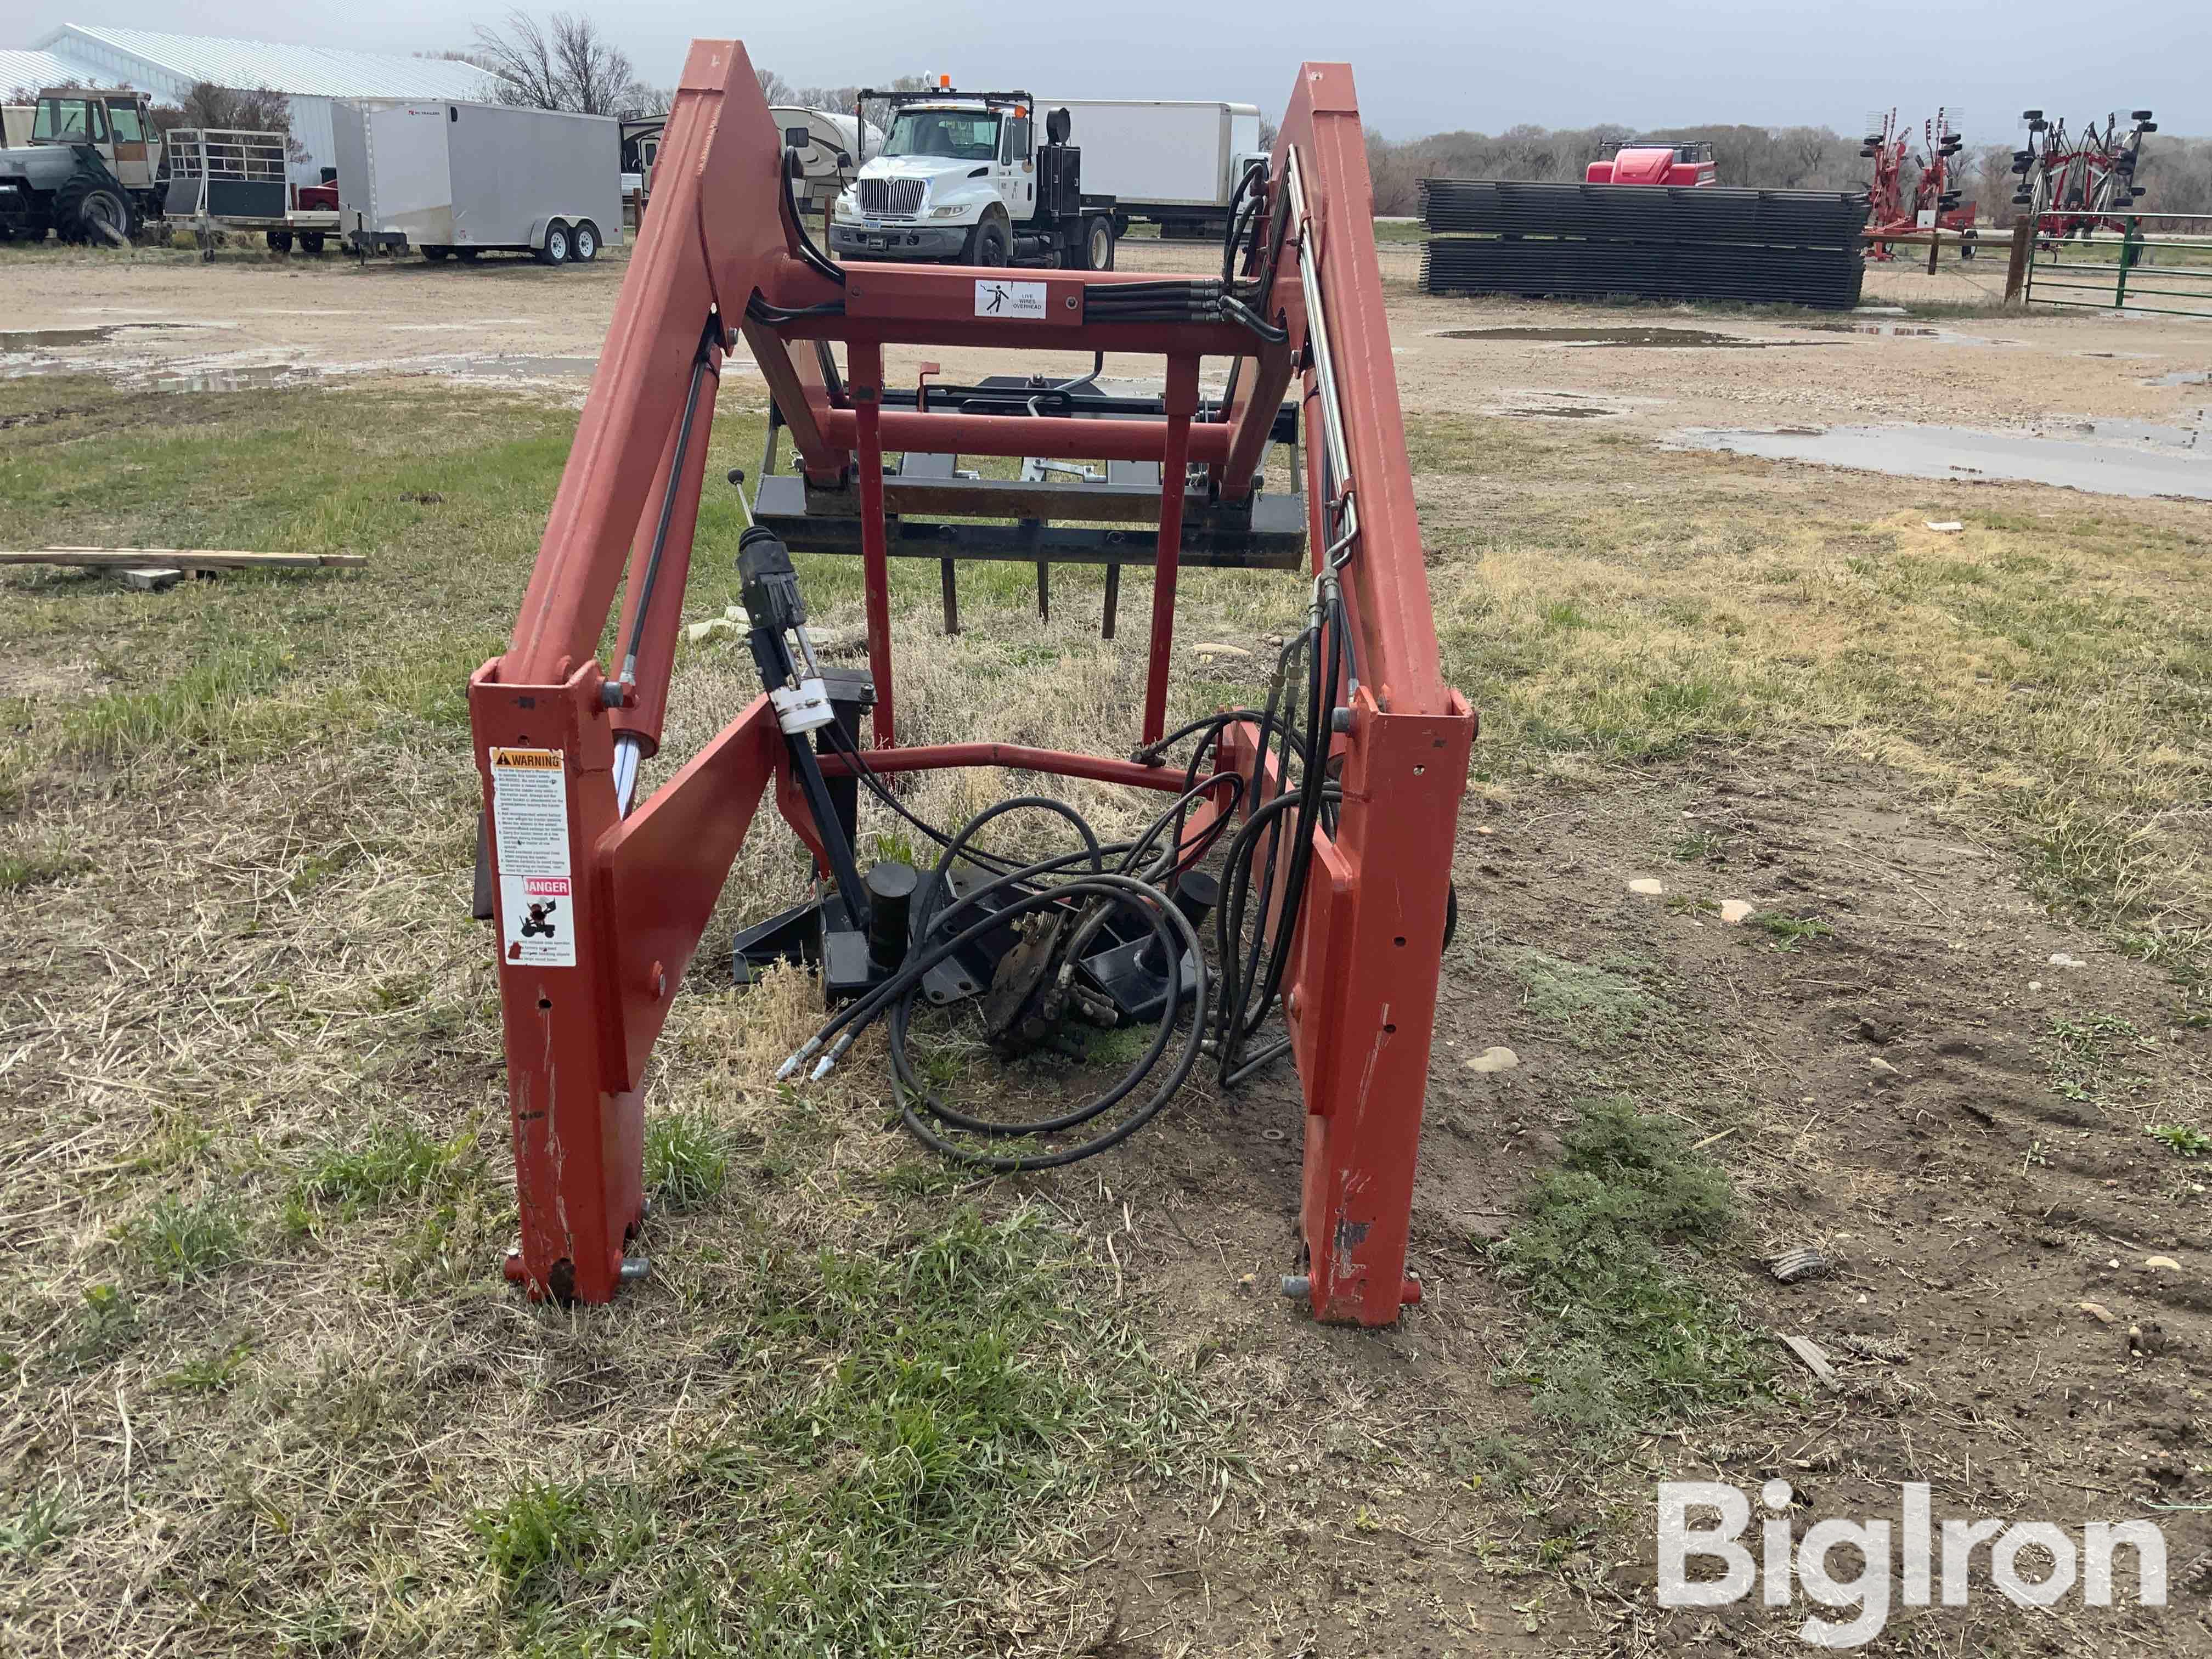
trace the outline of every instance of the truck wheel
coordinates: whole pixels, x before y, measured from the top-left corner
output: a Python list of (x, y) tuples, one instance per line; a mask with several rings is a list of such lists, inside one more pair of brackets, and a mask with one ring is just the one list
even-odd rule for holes
[(134, 218), (128, 198), (100, 174), (88, 170), (76, 173), (57, 191), (51, 213), (63, 240), (110, 246), (108, 230), (127, 241), (134, 228)]
[(269, 248), (280, 253), (289, 253), (293, 245), (293, 235), (288, 231), (270, 230), (266, 234), (266, 242)]
[(535, 251), (535, 256), (540, 263), (556, 267), (567, 264), (571, 253), (571, 232), (566, 222), (556, 218), (548, 225), (543, 246)]
[(589, 263), (596, 259), (599, 248), (599, 234), (595, 224), (588, 220), (580, 222), (574, 231), (573, 256), (577, 262)]
[(964, 263), (976, 267), (996, 268), (1006, 265), (1010, 257), (1010, 240), (1007, 230), (996, 217), (982, 221), (969, 233)]
[(1104, 215), (1090, 220), (1085, 233), (1084, 268), (1093, 271), (1106, 271), (1115, 269), (1115, 237), (1112, 220)]

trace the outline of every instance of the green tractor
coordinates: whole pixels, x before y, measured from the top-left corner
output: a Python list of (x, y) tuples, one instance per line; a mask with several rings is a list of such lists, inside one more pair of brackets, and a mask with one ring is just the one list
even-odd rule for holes
[(109, 90), (64, 88), (42, 91), (34, 109), (28, 143), (0, 149), (0, 241), (16, 236), (41, 240), (50, 229), (64, 241), (98, 246), (126, 244), (161, 208), (157, 179), (161, 171), (162, 140), (151, 122), (149, 94), (127, 88)]

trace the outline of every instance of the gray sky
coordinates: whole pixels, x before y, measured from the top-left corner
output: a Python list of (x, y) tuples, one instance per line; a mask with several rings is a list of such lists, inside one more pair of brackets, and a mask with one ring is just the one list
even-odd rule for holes
[[(1961, 112), (1969, 143), (2007, 142), (2027, 105), (2081, 119), (2112, 109), (2152, 106), (2166, 132), (2212, 135), (2212, 6), (2204, 0), (2145, 0), (2133, 6), (2053, 0), (1860, 0), (1850, 5), (1769, 0), (1565, 0), (1491, 6), (1288, 0), (1209, 7), (1191, 0), (1111, 0), (1102, 5), (1013, 6), (956, 0), (848, 0), (732, 10), (670, 0), (562, 1), (600, 19), (651, 82), (672, 84), (692, 36), (736, 32), (755, 59), (800, 83), (877, 80), (903, 73), (951, 73), (960, 84), (1018, 85), (1044, 95), (1233, 99), (1279, 113), (1301, 59), (1343, 59), (1353, 64), (1367, 123), (1398, 137), (1460, 127), (1494, 132), (1522, 122), (1565, 128), (1611, 119), (1638, 126), (1704, 121), (1857, 127), (1869, 111), (1896, 105), (1915, 121), (1941, 102)], [(404, 51), (466, 47), (474, 22), (497, 22), (506, 7), (396, 0), (313, 14), (289, 0), (0, 0), (0, 45), (23, 46), (60, 21)]]

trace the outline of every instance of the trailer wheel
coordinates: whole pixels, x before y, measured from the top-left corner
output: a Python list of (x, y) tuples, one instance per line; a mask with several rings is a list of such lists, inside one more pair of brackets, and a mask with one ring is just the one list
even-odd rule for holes
[(588, 263), (596, 259), (599, 248), (599, 235), (596, 224), (587, 220), (578, 222), (574, 231), (573, 246), (573, 257), (577, 262)]
[(270, 250), (282, 253), (289, 253), (293, 245), (293, 236), (289, 231), (270, 230), (265, 234), (266, 244)]
[(324, 252), (325, 240), (325, 233), (318, 231), (307, 231), (300, 234), (299, 245), (304, 253), (310, 256), (319, 256)]
[(556, 218), (548, 224), (543, 246), (535, 251), (535, 256), (541, 264), (557, 267), (567, 263), (571, 254), (571, 232), (566, 222)]
[(441, 245), (424, 245), (421, 250), (426, 261), (435, 263), (445, 262), (455, 251), (449, 246)]
[(459, 260), (464, 263), (476, 263), (480, 256), (480, 249), (463, 246), (450, 250)]

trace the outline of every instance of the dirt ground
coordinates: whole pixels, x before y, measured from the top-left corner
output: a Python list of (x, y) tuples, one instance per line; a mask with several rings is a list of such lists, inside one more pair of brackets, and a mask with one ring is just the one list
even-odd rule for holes
[[(2203, 1379), (2212, 1359), (2212, 1163), (2180, 1156), (2146, 1127), (2212, 1123), (2212, 1036), (2202, 996), (2034, 887), (1990, 802), (1905, 761), (1881, 764), (1841, 722), (1747, 741), (1695, 740), (1643, 758), (1493, 773), (1480, 743), (1455, 866), (1463, 922), (1448, 954), (1413, 1224), (1425, 1301), (1386, 1334), (1316, 1328), (1274, 1292), (1289, 1261), (1299, 1182), (1295, 1091), (1279, 1082), (1224, 1098), (1200, 1087), (1113, 1159), (1017, 1188), (1043, 1200), (1112, 1267), (1112, 1298), (1202, 1398), (1223, 1452), (1203, 1481), (1152, 1486), (1136, 1470), (1073, 1520), (1070, 1557), (978, 1583), (970, 1650), (1133, 1658), (1792, 1652), (1808, 1604), (1668, 1612), (1653, 1603), (1652, 1484), (1788, 1480), (1796, 1522), (1895, 1516), (1901, 1482), (1928, 1482), (1937, 1516), (2158, 1521), (2168, 1538), (2169, 1608), (2018, 1607), (1998, 1598), (1979, 1557), (1972, 1607), (1901, 1612), (1869, 1651), (1918, 1654), (2212, 1654), (2212, 1474)], [(1448, 331), (1620, 326), (1620, 311), (1419, 296), (1412, 248), (1382, 249), (1403, 400), (1431, 434), (1476, 416), (1498, 465), (1415, 462), (1441, 618), (1472, 615), (1498, 547), (1538, 565), (1587, 551), (1541, 536), (1583, 488), (1504, 450), (1523, 429), (1615, 479), (1586, 486), (1691, 520), (1725, 487), (1749, 515), (1898, 527), (1963, 503), (2059, 528), (2097, 521), (2197, 550), (2212, 544), (2212, 507), (2109, 501), (2033, 487), (1929, 486), (1656, 448), (1682, 427), (1911, 420), (2024, 427), (2053, 413), (2190, 424), (2212, 392), (2156, 379), (2212, 368), (2212, 328), (2170, 320), (1939, 314), (1933, 334), (1840, 334), (1790, 319), (1638, 310), (1634, 325), (1707, 329), (1757, 346), (1598, 347)], [(154, 258), (0, 260), (9, 301), (0, 374), (91, 371), (153, 389), (389, 384), (580, 401), (620, 282), (621, 262), (568, 269)], [(1625, 1437), (1581, 1436), (1532, 1403), (1547, 1328), (1491, 1255), (1593, 1099), (1628, 1095), (1728, 1173), (1740, 1218), (1723, 1253), (1695, 1262), (1762, 1335), (1811, 1338), (1835, 1368), (1825, 1382), (1768, 1343), (1771, 1388)], [(0, 1633), (26, 1653), (155, 1652), (201, 1607), (252, 1601), (256, 1553), (294, 1521), (251, 1480), (252, 1550), (186, 1573), (183, 1527), (144, 1494), (188, 1439), (83, 1380), (58, 1404), (15, 1367), (0, 1475), (52, 1466), (99, 1504), (121, 1501), (101, 1562), (137, 1537), (149, 1565), (114, 1609), (57, 1590), (60, 1554)], [(626, 1412), (674, 1446), (689, 1394), (750, 1386), (703, 1352), (678, 1376), (623, 1345), (686, 1342), (686, 1313), (713, 1304), (718, 1263), (672, 1249), (643, 1325), (520, 1334), (485, 1240), (470, 1301), (425, 1303), (452, 1355), (421, 1398), (512, 1385), (554, 1390), (559, 1436), (590, 1454), (592, 1413)], [(63, 1015), (23, 1000), (0, 1030), (0, 1091), (12, 1091), (9, 1242), (60, 1264), (14, 1291), (43, 1321), (100, 1258), (107, 1213), (82, 1206), (41, 1160), (69, 1142), (32, 1132), (31, 1078), (66, 1092), (81, 1124), (120, 1099), (58, 1081), (40, 1047)], [(453, 1030), (394, 1086), (447, 1124), (500, 1109), (482, 963)], [(52, 963), (85, 950), (67, 888), (0, 900), (10, 956)], [(2002, 270), (1875, 275), (1869, 303), (1977, 304)], [(409, 812), (363, 779), (312, 776), (301, 795), (404, 842)], [(2169, 828), (2203, 851), (2204, 683), (2168, 740), (2193, 796)], [(28, 702), (82, 695), (94, 674), (0, 656), (0, 692)], [(435, 1458), (430, 1407), (383, 1480), (473, 1487)], [(246, 855), (197, 829), (174, 888), (228, 881)], [(386, 1652), (410, 1642), (374, 1621), (289, 1650)], [(2200, 635), (2205, 586), (2177, 557), (2154, 578)], [(82, 845), (122, 831), (124, 802), (63, 802)], [(1762, 1263), (1796, 1246), (1821, 1252), (1826, 1271), (1784, 1285)], [(1208, 254), (1129, 245), (1122, 264), (1199, 269)], [(381, 1012), (339, 1012), (324, 1029), (364, 1045)], [(106, 339), (33, 347), (21, 331), (113, 327)], [(203, 902), (171, 890), (161, 912), (188, 939)], [(447, 1593), (389, 1568), (392, 1605)], [(514, 1651), (491, 1630), (419, 1650)], [(200, 1315), (226, 1331), (267, 1313), (228, 1304)], [(104, 1053), (106, 1018), (72, 1028), (82, 1053)], [(161, 854), (131, 833), (131, 865), (150, 883)], [(408, 902), (432, 902), (425, 884), (377, 865)], [(1991, 692), (2030, 702), (2046, 690), (2025, 674)], [(730, 1202), (784, 1202), (766, 1176)], [(719, 684), (696, 676), (684, 696), (711, 711)], [(1503, 1044), (1510, 1070), (1469, 1066)], [(266, 1363), (301, 1365), (304, 1338)]]
[[(2172, 319), (2053, 315), (1938, 319), (1936, 336), (1829, 334), (1810, 314), (1773, 324), (1638, 307), (1635, 320), (1768, 343), (1759, 349), (1594, 348), (1557, 341), (1444, 338), (1448, 330), (1620, 325), (1624, 314), (1601, 308), (1421, 296), (1417, 245), (1386, 242), (1377, 250), (1392, 296), (1394, 349), (1406, 408), (1433, 415), (1592, 409), (1604, 422), (1639, 433), (1686, 427), (1845, 421), (1942, 421), (2008, 427), (2066, 412), (2164, 422), (2200, 412), (2212, 398), (2203, 385), (2154, 385), (2160, 377), (2212, 368), (2204, 325)], [(228, 255), (211, 267), (166, 251), (112, 265), (90, 257), (10, 262), (5, 268), (11, 305), (0, 342), (0, 369), (30, 343), (7, 335), (108, 326), (116, 335), (71, 347), (34, 347), (37, 360), (209, 389), (355, 375), (419, 375), (463, 385), (522, 384), (582, 393), (607, 326), (624, 265), (618, 257), (552, 271), (520, 258), (487, 259), (473, 266)], [(2002, 299), (2002, 266), (1986, 258), (1968, 267), (1949, 261), (1936, 276), (1906, 265), (1869, 272), (1866, 305), (1985, 306)], [(1136, 241), (1123, 246), (1121, 264), (1192, 272), (1218, 268), (1214, 251)], [(903, 378), (927, 356), (956, 374), (984, 366), (988, 354), (890, 350), (887, 371)], [(1156, 366), (1109, 362), (1107, 372), (1145, 375)], [(1039, 354), (1041, 368), (1083, 366), (1064, 354)]]

